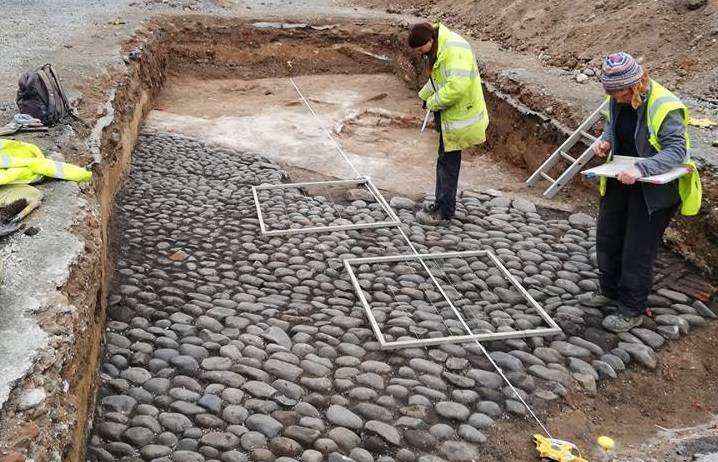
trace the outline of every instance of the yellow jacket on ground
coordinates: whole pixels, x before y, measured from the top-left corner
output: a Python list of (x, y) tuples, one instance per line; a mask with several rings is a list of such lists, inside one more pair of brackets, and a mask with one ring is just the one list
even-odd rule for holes
[(430, 79), (419, 92), (419, 97), (426, 102), (429, 109), (434, 112), (441, 112), (441, 127), (445, 151), (455, 151), (485, 142), (489, 118), (483, 94), (477, 62), (472, 46), (462, 37), (440, 24), (433, 26), (438, 32), (436, 57)]
[(0, 139), (0, 185), (9, 184), (26, 184), (40, 182), (44, 177), (48, 177), (78, 182), (89, 181), (93, 175), (90, 171), (72, 164), (46, 159), (39, 148), (34, 144), (8, 139)]

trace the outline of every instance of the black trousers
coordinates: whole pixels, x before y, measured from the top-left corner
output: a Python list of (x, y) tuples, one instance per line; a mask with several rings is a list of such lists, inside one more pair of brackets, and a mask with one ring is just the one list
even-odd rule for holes
[(443, 138), (440, 127), (440, 118), (436, 116), (437, 128), (439, 131), (439, 145), (436, 170), (435, 208), (440, 212), (442, 218), (448, 219), (453, 217), (456, 209), (456, 201), (461, 160), (461, 151), (453, 151), (445, 152), (444, 147)]
[(598, 265), (600, 273), (600, 284), (603, 295), (618, 301), (620, 310), (627, 315), (643, 314), (653, 283), (653, 267), (663, 233), (677, 210), (678, 204), (649, 214), (641, 184), (625, 185), (614, 179), (609, 179), (606, 193), (600, 203), (596, 240)]

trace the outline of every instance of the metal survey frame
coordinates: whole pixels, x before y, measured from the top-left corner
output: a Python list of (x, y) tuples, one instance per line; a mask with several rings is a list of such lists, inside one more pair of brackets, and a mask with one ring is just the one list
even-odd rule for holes
[[(446, 294), (405, 232), (398, 218), (393, 212), (391, 207), (386, 202), (381, 194), (374, 188), (369, 180), (366, 186), (374, 191), (376, 198), (387, 211), (392, 219), (395, 219), (398, 223), (396, 227), (413, 252), (419, 259), (422, 265), (459, 320), (465, 330), (472, 335), (472, 331)], [(524, 406), (549, 438), (553, 438), (550, 432), (518, 392), (512, 383), (476, 336), (472, 336), (475, 343), (508, 386), (513, 392), (515, 396)], [(530, 295), (521, 286), (501, 263), (496, 256), (489, 252), (484, 252), (489, 255), (510, 280), (532, 304), (549, 323), (552, 329), (541, 329), (545, 333), (537, 334), (535, 330), (533, 335), (548, 335), (553, 332), (558, 333), (562, 331), (556, 324), (542, 309)], [(365, 299), (361, 288), (346, 259), (345, 264), (358, 294), (361, 298), (378, 339), (384, 343), (379, 346), (383, 348), (393, 348), (394, 346), (388, 347)], [(323, 130), (334, 144), (340, 154), (356, 173), (356, 177), (360, 179), (361, 175), (331, 134), (322, 126)], [(314, 117), (319, 120), (316, 114), (291, 77), (290, 81)], [(253, 187), (253, 192), (261, 224), (261, 213), (257, 193)]]
[[(412, 347), (418, 347), (478, 341), (489, 341), (516, 338), (556, 335), (561, 334), (562, 330), (538, 303), (521, 285), (502, 263), (498, 256), (489, 250), (422, 254), (409, 254), (390, 256), (355, 258), (344, 259), (344, 264), (357, 294), (364, 308), (375, 335), (382, 349), (390, 349)], [(541, 317), (551, 327), (519, 331), (501, 332), (432, 338), (428, 339), (406, 340), (387, 342), (372, 312), (357, 278), (351, 265), (415, 260), (439, 259), (467, 257), (486, 256), (487, 255), (517, 289), (539, 313)], [(466, 326), (465, 322), (433, 275), (429, 272), (430, 276), (437, 286), (439, 290), (461, 321), (462, 325)]]
[[(283, 184), (251, 186), (261, 231), (263, 235), (270, 236), (340, 231), (343, 230), (388, 227), (395, 227), (401, 225), (401, 221), (368, 176), (365, 176), (350, 180), (336, 180), (316, 182), (289, 183)], [(275, 230), (267, 230), (261, 210), (260, 203), (257, 191), (262, 190), (282, 189), (297, 188), (315, 186), (324, 186), (327, 185), (365, 185), (377, 202), (388, 216), (390, 220), (370, 223), (357, 223), (345, 225), (326, 226), (299, 228), (294, 228)]]

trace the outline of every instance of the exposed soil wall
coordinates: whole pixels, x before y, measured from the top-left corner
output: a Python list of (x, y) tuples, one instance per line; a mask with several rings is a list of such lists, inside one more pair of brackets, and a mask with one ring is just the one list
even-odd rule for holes
[[(166, 52), (151, 42), (147, 42), (145, 52), (135, 61), (124, 67), (109, 70), (112, 76), (89, 84), (79, 105), (80, 115), (87, 125), (75, 127), (77, 131), (70, 141), (61, 147), (68, 161), (83, 165), (93, 165), (93, 181), (84, 190), (83, 199), (87, 201), (85, 217), (73, 230), (85, 242), (85, 250), (73, 267), (63, 292), (67, 303), (75, 307), (75, 311), (59, 313), (54, 304), (38, 314), (42, 328), (51, 334), (61, 334), (68, 342), (51, 344), (48, 352), (43, 352), (33, 370), (17, 388), (6, 405), (0, 427), (0, 450), (8, 454), (2, 461), (19, 461), (29, 459), (40, 461), (84, 461), (85, 441), (95, 393), (96, 371), (102, 347), (110, 263), (107, 243), (109, 234), (114, 196), (127, 170), (140, 124), (163, 80)], [(48, 396), (42, 406), (29, 413), (19, 409), (20, 395), (40, 377), (44, 381)], [(93, 130), (89, 127), (101, 121), (106, 126), (92, 144)]]
[[(386, 24), (368, 24), (361, 26), (338, 23), (329, 26), (276, 28), (280, 25), (258, 24), (259, 28), (250, 27), (236, 20), (194, 17), (155, 23), (157, 30), (167, 35), (167, 42), (172, 58), (168, 68), (169, 75), (194, 76), (207, 79), (252, 79), (270, 76), (287, 77), (310, 74), (346, 74), (393, 72), (405, 81), (411, 88), (418, 89), (427, 79), (422, 63), (404, 45), (405, 31), (402, 26)], [(534, 170), (569, 132), (554, 120), (531, 109), (519, 100), (501, 91), (489, 82), (485, 90), (488, 105), (492, 108), (488, 140), (485, 145), (468, 150), (468, 155), (489, 155), (497, 162), (525, 168), (529, 171)], [(578, 180), (574, 189), (581, 191), (589, 184)]]

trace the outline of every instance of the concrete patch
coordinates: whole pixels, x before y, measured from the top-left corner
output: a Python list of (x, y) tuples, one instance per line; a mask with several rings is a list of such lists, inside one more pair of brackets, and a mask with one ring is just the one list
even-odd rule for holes
[(71, 265), (83, 249), (83, 243), (69, 231), (84, 205), (84, 200), (79, 197), (80, 190), (77, 184), (66, 182), (51, 182), (40, 187), (45, 195), (44, 204), (28, 219), (28, 226), (37, 226), (41, 231), (33, 237), (23, 234), (15, 235), (8, 244), (1, 248), (2, 272), (2, 288), (0, 292), (0, 354), (0, 409), (5, 405), (14, 384), (30, 370), (39, 351), (48, 345), (48, 334), (40, 328), (33, 314), (44, 307), (64, 299), (58, 289), (66, 283)]

